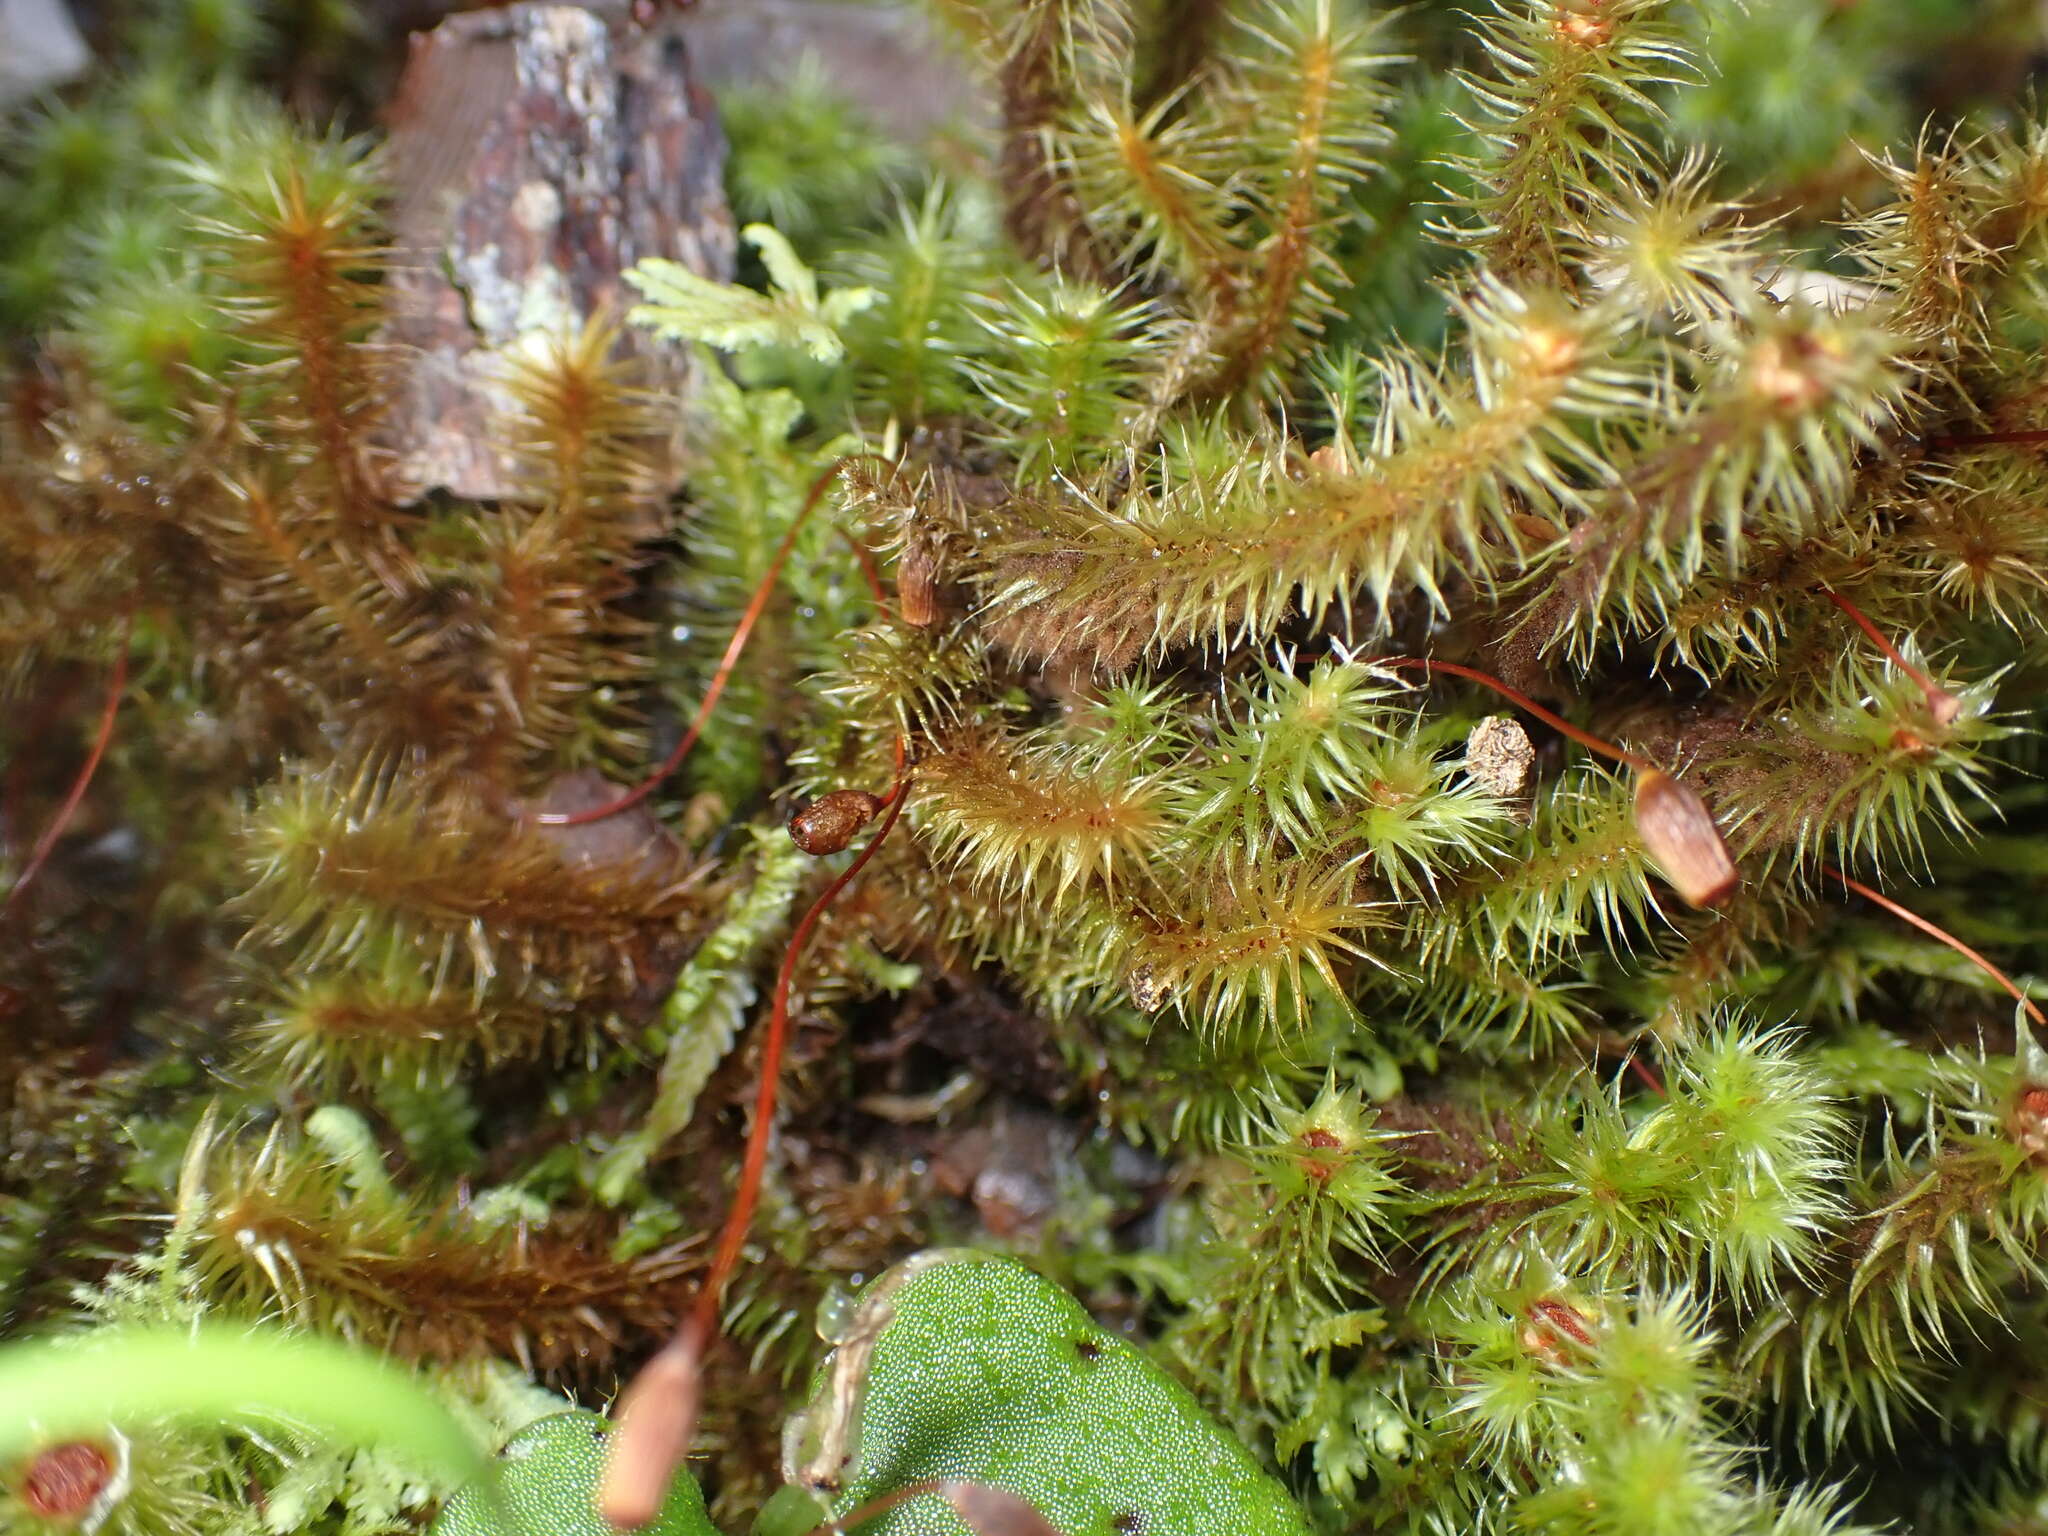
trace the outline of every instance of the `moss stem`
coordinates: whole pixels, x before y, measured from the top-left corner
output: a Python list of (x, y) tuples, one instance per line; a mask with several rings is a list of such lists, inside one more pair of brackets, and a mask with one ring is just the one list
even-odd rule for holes
[(2048, 1017), (2012, 979), (1980, 953), (1934, 923), (1832, 866), (1825, 866), (1825, 872), (1855, 893), (1877, 904), (1913, 927), (1942, 943), (1972, 962), (1993, 979), (2019, 1003), (2036, 1025), (2048, 1025)]
[(97, 732), (86, 760), (73, 781), (66, 798), (36, 844), (0, 910), (0, 922), (12, 916), (21, 897), (26, 893), (78, 810), (110, 743), (119, 707), (126, 685), (135, 606), (131, 600), (124, 615), (117, 651)]
[(656, 770), (619, 798), (576, 813), (544, 813), (535, 818), (542, 825), (579, 826), (607, 818), (639, 806), (677, 770), (694, 747), (726, 687), (758, 621), (766, 607), (782, 569), (805, 525), (834, 479), (851, 462), (874, 455), (844, 455), (814, 478), (799, 512), (774, 553), (734, 631), (686, 732)]
[(1461, 664), (1425, 658), (1394, 657), (1369, 659), (1364, 664), (1392, 669), (1417, 668), (1458, 676), (1485, 686), (1539, 719), (1570, 739), (1597, 753), (1639, 770), (1650, 770), (1654, 766), (1647, 759), (1581, 729), (1490, 674)]

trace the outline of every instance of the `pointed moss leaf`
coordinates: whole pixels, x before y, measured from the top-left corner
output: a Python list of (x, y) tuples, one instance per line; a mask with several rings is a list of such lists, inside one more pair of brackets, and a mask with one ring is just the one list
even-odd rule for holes
[(262, 1328), (204, 1325), (190, 1329), (163, 1327), (110, 1328), (87, 1338), (40, 1340), (0, 1348), (0, 1465), (50, 1440), (101, 1435), (111, 1426), (144, 1419), (201, 1425), (278, 1421), (349, 1445), (375, 1445), (403, 1450), (450, 1483), (476, 1482), (488, 1489), (492, 1467), (461, 1426), (428, 1390), (384, 1360), (326, 1339)]
[[(1305, 1536), (1306, 1524), (1284, 1490), (1177, 1385), (1130, 1345), (1106, 1332), (1067, 1294), (1014, 1261), (962, 1250), (921, 1255), (876, 1282), (865, 1296), (893, 1288), (893, 1314), (876, 1340), (861, 1402), (857, 1457), (833, 1506), (841, 1516), (866, 1501), (925, 1480), (966, 1480), (1017, 1493), (1062, 1533), (1142, 1530), (1151, 1536)], [(939, 1497), (911, 1498), (862, 1529), (876, 1536), (968, 1536), (969, 1528)], [(829, 1360), (808, 1413), (814, 1422), (830, 1415), (832, 1373)]]
[[(605, 1462), (607, 1421), (593, 1413), (579, 1411), (543, 1417), (515, 1435), (500, 1452), (500, 1487), (506, 1516), (473, 1489), (465, 1489), (450, 1500), (429, 1530), (429, 1536), (618, 1536), (598, 1510), (597, 1493)], [(706, 1513), (702, 1494), (688, 1471), (681, 1471), (657, 1519), (642, 1529), (642, 1536), (718, 1536)]]

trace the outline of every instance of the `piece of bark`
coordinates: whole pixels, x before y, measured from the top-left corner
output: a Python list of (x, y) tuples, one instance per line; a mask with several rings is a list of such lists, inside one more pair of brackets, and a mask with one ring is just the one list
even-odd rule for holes
[[(673, 875), (683, 862), (683, 846), (649, 807), (642, 803), (617, 813), (575, 825), (541, 823), (541, 833), (564, 863), (587, 868), (612, 868), (623, 874), (657, 879)], [(537, 814), (563, 816), (582, 815), (615, 802), (623, 792), (593, 769), (579, 768), (556, 775), (530, 808)]]
[(1501, 800), (1512, 818), (1525, 826), (1532, 820), (1534, 807), (1532, 786), (1537, 752), (1524, 727), (1511, 715), (1493, 715), (1480, 720), (1467, 736), (1464, 768), (1474, 784)]
[[(675, 880), (685, 872), (687, 855), (682, 843), (645, 804), (579, 825), (541, 824), (540, 831), (564, 864), (587, 870), (613, 870), (623, 879)], [(650, 928), (630, 952), (633, 986), (611, 1001), (620, 1018), (635, 1025), (653, 1020), (670, 993), (697, 936), (671, 926)], [(573, 816), (613, 803), (622, 791), (591, 768), (579, 768), (555, 776), (530, 808), (534, 813)]]
[(963, 56), (930, 21), (926, 8), (898, 0), (849, 6), (841, 0), (696, 0), (684, 10), (682, 25), (701, 79), (716, 92), (735, 85), (772, 87), (787, 83), (806, 54), (816, 59), (833, 93), (849, 102), (888, 136), (917, 145), (938, 132), (990, 117), (983, 88)]
[(80, 75), (90, 63), (90, 54), (63, 0), (0, 0), (0, 108)]
[[(625, 15), (559, 5), (520, 4), (459, 14), (415, 38), (391, 115), (388, 157), (397, 268), (390, 285), (391, 313), (381, 337), (396, 353), (397, 389), (382, 441), (394, 495), (410, 502), (438, 488), (479, 500), (513, 496), (519, 486), (499, 422), (513, 402), (501, 383), (508, 355), (541, 337), (572, 335), (594, 316), (621, 319), (636, 297), (619, 274), (645, 256), (665, 257), (716, 281), (732, 277), (735, 229), (721, 189), (724, 144), (710, 99), (695, 83), (674, 21), (642, 27)], [(671, 491), (680, 478), (682, 410), (692, 367), (687, 351), (627, 328), (616, 345), (661, 408), (665, 439), (658, 447), (657, 496)]]

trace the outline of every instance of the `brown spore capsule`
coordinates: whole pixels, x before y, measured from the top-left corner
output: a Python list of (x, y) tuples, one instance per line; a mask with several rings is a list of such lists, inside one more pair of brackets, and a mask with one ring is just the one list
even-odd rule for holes
[(935, 550), (926, 541), (913, 539), (904, 549), (898, 564), (896, 582), (899, 615), (906, 624), (919, 628), (928, 628), (936, 622), (938, 615), (937, 594), (938, 564)]
[(2008, 1118), (2008, 1129), (2016, 1144), (2037, 1164), (2048, 1163), (2048, 1087), (2030, 1085), (2020, 1093)]
[(1529, 1304), (1527, 1325), (1521, 1336), (1522, 1345), (1532, 1354), (1554, 1365), (1567, 1364), (1573, 1345), (1583, 1348), (1592, 1346), (1591, 1319), (1576, 1307), (1557, 1298), (1543, 1297)]
[(801, 807), (788, 821), (788, 830), (796, 846), (805, 853), (817, 856), (836, 854), (848, 847), (853, 837), (884, 808), (885, 800), (865, 791), (846, 789), (829, 792)]
[(655, 1355), (629, 1385), (613, 1409), (615, 1431), (598, 1498), (603, 1518), (622, 1530), (636, 1530), (654, 1520), (691, 1443), (701, 1403), (700, 1349), (687, 1338), (679, 1338)]
[(21, 1485), (21, 1499), (35, 1514), (50, 1520), (78, 1520), (87, 1515), (114, 1479), (115, 1459), (109, 1447), (90, 1441), (70, 1441), (51, 1446), (37, 1454), (28, 1466)]
[(1654, 768), (1640, 771), (1634, 796), (1634, 819), (1642, 842), (1670, 884), (1690, 906), (1711, 908), (1725, 902), (1740, 886), (1740, 876), (1710, 812), (1694, 791), (1674, 777)]

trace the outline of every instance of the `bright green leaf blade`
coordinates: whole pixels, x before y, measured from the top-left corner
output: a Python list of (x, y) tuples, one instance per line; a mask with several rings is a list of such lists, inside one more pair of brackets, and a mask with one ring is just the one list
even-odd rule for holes
[(819, 301), (815, 276), (797, 255), (788, 239), (770, 225), (757, 223), (746, 226), (741, 232), (742, 238), (755, 247), (775, 288), (791, 296), (806, 310), (815, 310)]
[(201, 1326), (190, 1330), (164, 1327), (114, 1328), (91, 1337), (30, 1341), (0, 1348), (0, 1463), (51, 1440), (102, 1434), (110, 1426), (143, 1418), (200, 1424), (279, 1420), (350, 1444), (398, 1447), (452, 1482), (488, 1482), (492, 1467), (456, 1419), (426, 1390), (385, 1361), (326, 1339), (254, 1327)]
[[(607, 1421), (593, 1413), (579, 1411), (549, 1416), (529, 1425), (506, 1444), (500, 1458), (500, 1487), (506, 1516), (470, 1489), (451, 1498), (430, 1530), (429, 1536), (618, 1536), (598, 1511), (597, 1492), (604, 1468)], [(640, 1536), (717, 1536), (695, 1481), (686, 1470), (679, 1473), (662, 1511)]]
[[(1019, 1493), (1064, 1533), (1141, 1530), (1150, 1536), (1307, 1536), (1303, 1518), (1282, 1487), (1180, 1387), (1129, 1344), (1105, 1331), (1066, 1293), (1013, 1261), (964, 1251), (917, 1272), (894, 1295), (895, 1316), (878, 1337), (866, 1388), (856, 1469), (834, 1509), (841, 1514), (874, 1497), (928, 1478), (964, 1478)], [(913, 1498), (863, 1530), (863, 1536), (964, 1536), (968, 1529), (940, 1498)]]

